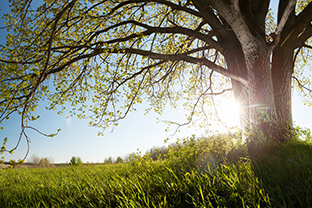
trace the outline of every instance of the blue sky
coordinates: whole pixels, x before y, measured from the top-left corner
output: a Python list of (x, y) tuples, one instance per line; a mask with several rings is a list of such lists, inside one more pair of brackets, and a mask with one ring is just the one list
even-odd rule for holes
[[(79, 120), (77, 117), (66, 119), (66, 113), (60, 116), (54, 111), (45, 110), (46, 102), (42, 102), (36, 113), (41, 115), (41, 118), (32, 125), (45, 133), (53, 133), (60, 128), (62, 129), (58, 136), (51, 138), (43, 136), (31, 130), (26, 131), (31, 139), (30, 152), (29, 156), (35, 154), (41, 157), (51, 157), (56, 162), (64, 162), (69, 161), (72, 156), (80, 156), (84, 162), (102, 162), (109, 156), (116, 158), (119, 156), (125, 156), (129, 153), (134, 152), (138, 149), (143, 153), (154, 146), (161, 146), (165, 144), (162, 142), (174, 132), (174, 127), (170, 132), (165, 132), (166, 124), (162, 123), (156, 124), (156, 113), (151, 113), (144, 116), (144, 109), (149, 106), (145, 103), (138, 107), (136, 112), (129, 114), (125, 120), (120, 122), (113, 132), (108, 129), (105, 135), (101, 137), (97, 136), (99, 129), (87, 126), (88, 120)], [(293, 118), (297, 126), (312, 128), (312, 109), (302, 104), (301, 100), (301, 96), (293, 92)], [(14, 115), (11, 119), (3, 123), (5, 130), (0, 130), (0, 144), (5, 137), (8, 137), (7, 149), (14, 147), (17, 141), (20, 130), (20, 118)], [(193, 134), (199, 136), (204, 134), (205, 130), (195, 128), (181, 127), (181, 132), (172, 137), (168, 142), (174, 142), (178, 138), (189, 136)], [(182, 121), (181, 118), (184, 113), (181, 109), (178, 110), (166, 108), (165, 112), (161, 118), (165, 120)], [(23, 158), (27, 148), (25, 140), (22, 140), (21, 144), (17, 150), (13, 155), (7, 154), (4, 155), (6, 160), (13, 159)], [(8, 6), (8, 0), (0, 0), (0, 15), (9, 11)], [(5, 44), (5, 30), (0, 30), (0, 44)], [(225, 113), (230, 112), (230, 108), (224, 108)], [(0, 18), (0, 27), (3, 27), (3, 20)], [(211, 130), (218, 129), (215, 125)]]

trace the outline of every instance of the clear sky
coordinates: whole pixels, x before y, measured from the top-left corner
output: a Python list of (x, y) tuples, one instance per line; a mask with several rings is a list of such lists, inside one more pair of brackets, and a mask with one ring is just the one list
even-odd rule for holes
[[(87, 126), (88, 120), (80, 120), (76, 117), (70, 118), (66, 118), (66, 113), (60, 116), (54, 111), (45, 110), (46, 102), (42, 102), (36, 113), (42, 117), (32, 125), (44, 133), (55, 133), (58, 128), (62, 129), (58, 136), (50, 138), (41, 135), (31, 130), (26, 131), (31, 139), (30, 152), (29, 156), (35, 154), (41, 157), (51, 157), (56, 163), (69, 161), (72, 156), (78, 156), (82, 158), (83, 162), (103, 162), (105, 158), (111, 156), (115, 158), (119, 156), (125, 156), (129, 153), (134, 152), (138, 149), (143, 153), (154, 146), (160, 146), (164, 145), (164, 140), (174, 132), (175, 128), (171, 128), (171, 131), (165, 133), (166, 124), (162, 123), (156, 124), (156, 113), (151, 113), (144, 116), (144, 109), (149, 106), (144, 102), (140, 107), (137, 107), (137, 111), (132, 113), (115, 128), (113, 132), (108, 129), (105, 135), (101, 137), (97, 136), (99, 129)], [(300, 95), (293, 91), (293, 118), (298, 126), (312, 128), (312, 108), (307, 107), (302, 104)], [(10, 120), (6, 121), (2, 124), (6, 130), (0, 130), (0, 144), (6, 136), (8, 138), (7, 149), (14, 147), (18, 139), (20, 131), (20, 118), (14, 115)], [(177, 138), (181, 138), (195, 134), (198, 136), (204, 135), (204, 132), (222, 128), (215, 126), (209, 129), (188, 128), (187, 126), (180, 128), (181, 132), (174, 135), (168, 142), (174, 142)], [(186, 113), (181, 110), (166, 108), (165, 112), (161, 118), (162, 119), (182, 122), (181, 117)], [(228, 123), (238, 123), (237, 114), (233, 111), (232, 104), (227, 102), (218, 110), (223, 112), (223, 116), (230, 115), (227, 119)], [(7, 153), (4, 155), (6, 160), (23, 158), (27, 148), (25, 140), (22, 140), (20, 145), (16, 152), (12, 155)], [(9, 12), (8, 0), (0, 0), (0, 15)], [(5, 44), (6, 31), (2, 29), (0, 32), (0, 44)], [(3, 20), (0, 18), (0, 27), (3, 27)]]

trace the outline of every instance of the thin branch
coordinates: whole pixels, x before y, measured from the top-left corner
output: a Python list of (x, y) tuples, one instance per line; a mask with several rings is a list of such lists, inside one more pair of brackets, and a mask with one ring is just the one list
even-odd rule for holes
[(202, 15), (198, 12), (195, 10), (175, 4), (171, 2), (164, 0), (130, 0), (121, 3), (111, 10), (111, 12), (107, 15), (111, 15), (114, 12), (120, 8), (121, 8), (126, 5), (130, 4), (134, 4), (143, 3), (153, 2), (165, 5), (169, 7), (174, 10), (180, 10), (198, 17), (202, 17)]
[(11, 64), (22, 64), (20, 65), (29, 64), (34, 64), (39, 62), (43, 60), (43, 58), (39, 58), (39, 59), (31, 61), (19, 61), (21, 62), (17, 61), (9, 61), (1, 59), (0, 58), (0, 62)]
[(220, 95), (226, 92), (234, 90), (231, 88), (227, 88), (229, 89), (224, 89), (220, 92), (214, 93), (206, 93), (205, 96), (209, 96), (207, 95), (211, 96)]
[[(193, 30), (186, 28), (174, 26), (175, 27), (153, 27), (149, 25), (132, 20), (128, 20), (128, 21), (121, 22), (104, 29), (96, 32), (89, 38), (88, 42), (91, 42), (93, 39), (95, 37), (102, 33), (106, 32), (110, 30), (127, 24), (131, 24), (139, 26), (145, 28), (146, 30), (137, 34), (132, 34), (126, 37), (100, 42), (95, 43), (91, 44), (91, 46), (99, 44), (108, 44), (120, 42), (124, 42), (132, 39), (140, 37), (142, 35), (147, 36), (156, 33), (164, 33), (177, 34), (181, 34), (190, 36), (194, 38), (197, 38), (208, 43), (212, 47), (213, 47), (222, 52), (223, 51), (219, 44), (209, 36), (203, 34), (195, 30)], [(58, 47), (56, 48), (52, 48), (55, 49), (59, 49), (62, 47)]]
[(291, 77), (295, 80), (296, 80), (299, 86), (299, 88), (302, 88), (310, 92), (312, 92), (312, 90), (302, 84), (298, 78), (294, 76)]
[(305, 44), (302, 46), (310, 49), (312, 49), (312, 46), (308, 45), (309, 44)]
[(216, 93), (211, 92), (213, 93), (209, 93), (212, 94), (211, 98), (215, 112), (217, 119), (221, 125), (223, 125), (226, 129), (230, 129), (225, 123), (221, 121), (217, 108), (215, 103), (213, 95)]
[(38, 129), (31, 126), (26, 125), (25, 128), (28, 128), (33, 130), (44, 136), (49, 137), (53, 137), (57, 135), (60, 131), (59, 129), (55, 134), (46, 134), (38, 130)]
[(312, 34), (311, 24), (312, 18), (312, 2), (310, 2), (303, 10), (303, 11), (298, 14), (295, 19), (295, 23), (293, 24), (293, 28), (294, 34), (296, 38), (299, 37), (299, 40), (297, 44), (297, 47), (301, 46)]
[(197, 64), (201, 64), (206, 66), (212, 70), (217, 72), (227, 77), (234, 79), (247, 86), (247, 80), (241, 76), (222, 67), (217, 65), (214, 63), (205, 58), (197, 58), (189, 56), (186, 54), (161, 54), (139, 49), (129, 48), (123, 49), (119, 49), (103, 48), (101, 49), (94, 49), (93, 53), (81, 55), (81, 56), (76, 57), (64, 64), (47, 72), (47, 74), (52, 74), (58, 72), (62, 70), (66, 67), (73, 63), (86, 58), (90, 58), (104, 53), (123, 53), (136, 54), (149, 57), (155, 59), (159, 59), (165, 61), (185, 61), (189, 63)]
[(184, 123), (181, 124), (176, 122), (164, 120), (162, 121), (165, 122), (172, 124), (177, 125), (177, 127), (175, 131), (171, 136), (174, 136), (178, 131), (180, 127), (188, 125), (192, 122), (193, 118), (193, 117), (195, 113), (196, 108), (200, 100), (204, 97), (205, 97), (205, 94), (212, 88), (210, 88), (211, 86), (207, 88), (204, 93), (201, 94), (197, 99), (194, 105), (190, 114), (187, 119), (188, 121)]
[(306, 41), (310, 38), (311, 38), (312, 34), (312, 24), (309, 24), (304, 30), (303, 32), (299, 34), (297, 41), (297, 45), (300, 46), (303, 44), (305, 44)]
[[(193, 57), (183, 54), (171, 54), (167, 55), (155, 53), (148, 51), (141, 50), (137, 49), (125, 49), (123, 50), (127, 53), (133, 53), (138, 54), (156, 59), (159, 59), (167, 61), (184, 61), (195, 64), (201, 64), (206, 66), (212, 70), (217, 72), (225, 76), (236, 80), (240, 82), (244, 85), (247, 85), (247, 80), (244, 78), (220, 66), (219, 66), (205, 58), (197, 58)], [(117, 52), (121, 50), (116, 49), (112, 49), (113, 54), (114, 53), (119, 53)]]
[[(25, 104), (23, 109), (22, 116), (23, 117), (26, 111), (28, 102), (31, 98), (39, 86), (41, 82), (45, 80), (47, 70), (49, 61), (50, 60), (52, 44), (56, 29), (57, 29), (58, 22), (65, 13), (66, 11), (72, 7), (73, 7), (77, 0), (74, 0), (70, 3), (56, 16), (55, 21), (51, 34), (49, 41), (49, 45), (48, 48), (46, 61), (44, 67), (36, 84), (33, 89), (27, 97), (25, 102), (23, 103)], [(22, 126), (24, 126), (23, 122), (23, 118), (22, 121)]]
[(296, 3), (296, 0), (290, 0), (287, 6), (284, 11), (281, 19), (277, 27), (276, 28), (275, 33), (277, 39), (277, 37), (279, 38), (284, 27), (288, 19), (290, 14), (294, 8)]
[(294, 56), (293, 62), (295, 63), (298, 55), (300, 51), (302, 48), (303, 47), (299, 47)]
[[(274, 33), (270, 34), (273, 40), (270, 44), (271, 44), (269, 48), (272, 52), (274, 49), (280, 41), (282, 31), (284, 28), (289, 17), (295, 6), (296, 2), (296, 0), (289, 0), (289, 1), (277, 26)], [(280, 45), (282, 46), (288, 39), (292, 34), (294, 31), (295, 30), (291, 30), (291, 31), (288, 35), (283, 41)]]

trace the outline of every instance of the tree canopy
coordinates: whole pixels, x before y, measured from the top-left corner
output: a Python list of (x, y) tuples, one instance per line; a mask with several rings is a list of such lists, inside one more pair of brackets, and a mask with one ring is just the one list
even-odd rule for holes
[[(145, 99), (151, 105), (146, 111), (153, 110), (161, 114), (166, 103), (175, 107), (180, 101), (188, 111), (187, 121), (191, 122), (194, 115), (200, 114), (207, 118), (206, 106), (213, 105), (213, 96), (232, 91), (241, 109), (240, 117), (243, 127), (257, 125), (260, 129), (271, 131), (265, 136), (274, 135), (279, 141), (284, 141), (284, 132), (292, 129), (291, 100), (291, 90), (293, 86), (306, 93), (307, 99), (311, 95), (309, 88), (310, 81), (303, 73), (303, 67), (310, 57), (312, 28), (312, 4), (310, 0), (279, 0), (276, 26), (272, 13), (269, 9), (270, 0), (96, 0), (45, 0), (38, 2), (30, 0), (11, 0), (11, 13), (5, 16), (8, 33), (6, 45), (1, 46), (0, 72), (0, 121), (4, 122), (11, 114), (16, 113), (21, 115), (22, 136), (28, 139), (25, 129), (33, 127), (28, 123), (39, 118), (33, 114), (40, 100), (48, 99), (50, 103), (47, 107), (52, 110), (67, 103), (72, 105), (71, 115), (90, 118), (90, 124), (104, 129), (111, 125), (115, 125)], [(87, 99), (92, 100), (93, 104), (87, 105)], [(66, 107), (61, 107), (60, 114)]]

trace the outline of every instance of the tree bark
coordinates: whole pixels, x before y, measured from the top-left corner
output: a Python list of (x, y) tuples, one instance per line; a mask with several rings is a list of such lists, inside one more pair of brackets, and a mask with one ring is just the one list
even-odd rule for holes
[[(272, 66), (270, 63), (270, 54), (267, 54), (266, 57), (253, 62), (253, 70), (248, 73), (249, 88), (243, 85), (238, 81), (232, 80), (232, 85), (235, 101), (239, 104), (240, 108), (239, 117), (240, 115), (240, 126), (243, 128), (257, 128), (263, 132), (265, 136), (280, 142), (286, 141), (288, 133), (292, 130), (291, 88), (291, 81), (294, 64), (293, 57), (293, 51), (287, 47), (283, 48), (279, 47), (274, 51), (272, 58)], [(225, 54), (227, 65), (230, 71), (239, 71), (241, 76), (247, 76), (246, 61), (241, 49), (240, 47), (229, 51)], [(257, 124), (256, 127), (252, 125)]]
[[(280, 138), (281, 131), (277, 125), (280, 123), (280, 119), (277, 115), (274, 92), (274, 81), (271, 73), (270, 54), (269, 52), (263, 55), (263, 51), (258, 51), (259, 55), (253, 52), (254, 55), (250, 55), (247, 60), (246, 57), (239, 46), (237, 48), (233, 48), (225, 53), (228, 70), (238, 72), (243, 77), (248, 77), (248, 86), (245, 86), (239, 82), (232, 79), (232, 85), (235, 101), (239, 104), (240, 108), (239, 116), (240, 118), (240, 125), (242, 129), (246, 129), (258, 131), (262, 131), (265, 137), (270, 138)], [(249, 70), (247, 70), (247, 62), (249, 65)], [(281, 90), (285, 90), (284, 89), (281, 84)]]
[[(249, 115), (249, 101), (247, 89), (243, 84), (231, 78), (231, 82), (235, 101), (238, 104), (239, 108), (239, 115), (241, 129), (247, 127)], [(247, 77), (247, 72), (244, 55), (239, 45), (236, 45), (236, 47), (231, 47), (233, 48), (225, 53), (225, 57), (227, 64), (228, 70), (238, 72), (238, 74), (246, 79)]]
[(287, 138), (287, 134), (291, 131), (293, 127), (292, 118), (291, 93), (291, 85), (293, 69), (294, 68), (293, 51), (290, 47), (278, 47), (274, 50), (272, 58), (272, 75), (274, 91), (275, 103), (277, 114), (278, 128), (281, 133), (279, 134), (284, 135), (278, 140), (283, 143)]
[(279, 133), (280, 133), (278, 125), (278, 119), (276, 111), (274, 92), (273, 83), (271, 72), (270, 61), (270, 54), (263, 51), (258, 51), (257, 53), (253, 52), (251, 54), (245, 53), (247, 69), (248, 83), (248, 92), (250, 107), (250, 124), (251, 130), (256, 131), (261, 131), (264, 137), (270, 140), (275, 139), (280, 137)]

